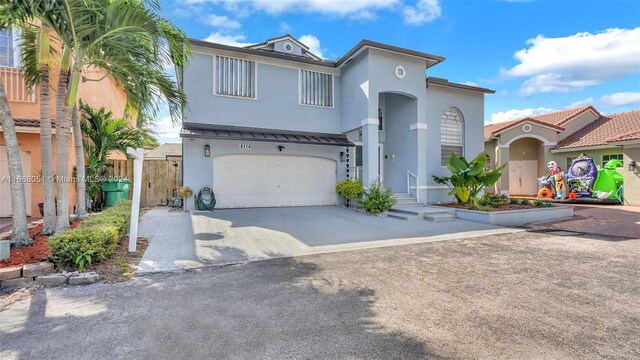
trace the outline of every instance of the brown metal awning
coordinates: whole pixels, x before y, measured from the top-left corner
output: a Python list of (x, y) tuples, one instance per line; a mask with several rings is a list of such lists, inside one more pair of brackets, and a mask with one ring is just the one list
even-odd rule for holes
[(265, 142), (294, 143), (314, 145), (347, 146), (356, 146), (342, 134), (332, 134), (305, 132), (298, 132), (268, 129), (244, 127), (224, 126), (184, 123), (180, 135), (181, 138), (192, 138), (211, 139), (232, 140), (255, 141)]

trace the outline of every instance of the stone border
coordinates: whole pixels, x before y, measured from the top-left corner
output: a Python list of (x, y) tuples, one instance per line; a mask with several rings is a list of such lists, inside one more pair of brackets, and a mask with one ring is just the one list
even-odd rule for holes
[(99, 278), (98, 274), (94, 272), (81, 273), (79, 272), (66, 272), (59, 273), (53, 272), (54, 268), (54, 264), (46, 261), (37, 263), (27, 264), (21, 267), (0, 268), (0, 288), (11, 288), (28, 286), (35, 282), (37, 284), (42, 286), (79, 285), (91, 284), (97, 282)]
[(573, 206), (557, 206), (551, 207), (511, 210), (499, 211), (490, 212), (473, 210), (451, 208), (447, 207), (440, 207), (445, 209), (454, 210), (456, 218), (471, 221), (501, 226), (518, 226), (533, 222), (556, 219), (569, 217), (573, 217)]

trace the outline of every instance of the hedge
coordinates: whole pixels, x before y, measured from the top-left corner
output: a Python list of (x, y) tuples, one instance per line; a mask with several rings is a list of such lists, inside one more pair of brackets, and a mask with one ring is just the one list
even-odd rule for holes
[(85, 263), (98, 262), (104, 260), (115, 251), (118, 240), (127, 234), (130, 222), (131, 201), (121, 200), (120, 202), (98, 214), (83, 221), (78, 227), (50, 237), (48, 245), (51, 250), (51, 260), (61, 267), (71, 266), (83, 268)]

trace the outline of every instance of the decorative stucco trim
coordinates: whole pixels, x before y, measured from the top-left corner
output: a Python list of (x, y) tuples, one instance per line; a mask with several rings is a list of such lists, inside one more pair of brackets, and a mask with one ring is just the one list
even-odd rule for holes
[(409, 129), (410, 131), (417, 130), (427, 130), (427, 124), (425, 123), (414, 123), (409, 125)]
[(361, 126), (372, 125), (379, 125), (379, 119), (377, 118), (366, 118), (361, 120)]
[(557, 142), (552, 142), (541, 136), (536, 134), (526, 133), (528, 134), (523, 134), (516, 136), (512, 138), (505, 144), (501, 144), (500, 143), (499, 148), (503, 149), (504, 148), (509, 148), (511, 143), (512, 143), (517, 140), (524, 138), (533, 138), (542, 141), (544, 146), (553, 146), (557, 145)]
[(421, 186), (420, 189), (435, 190), (448, 190), (449, 188), (445, 185), (428, 185), (426, 186)]
[(589, 146), (583, 147), (565, 148), (553, 149), (549, 150), (553, 153), (556, 153), (580, 151), (590, 150), (605, 149), (614, 149), (618, 147), (614, 144), (611, 144), (607, 145)]

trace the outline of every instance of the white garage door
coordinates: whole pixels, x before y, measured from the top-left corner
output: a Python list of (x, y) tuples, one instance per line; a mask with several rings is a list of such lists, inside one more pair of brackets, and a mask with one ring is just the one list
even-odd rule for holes
[(336, 181), (336, 162), (329, 159), (305, 156), (253, 154), (239, 154), (213, 157), (213, 188), (217, 202), (217, 207), (260, 207), (293, 206), (335, 205), (336, 201), (335, 189)]
[[(10, 179), (6, 146), (0, 144), (0, 217), (8, 217), (12, 215), (11, 194), (11, 190), (9, 180)], [(20, 151), (21, 162), (22, 166), (23, 176), (31, 176), (31, 153)], [(24, 183), (25, 190), (27, 215), (31, 215), (31, 183)]]

